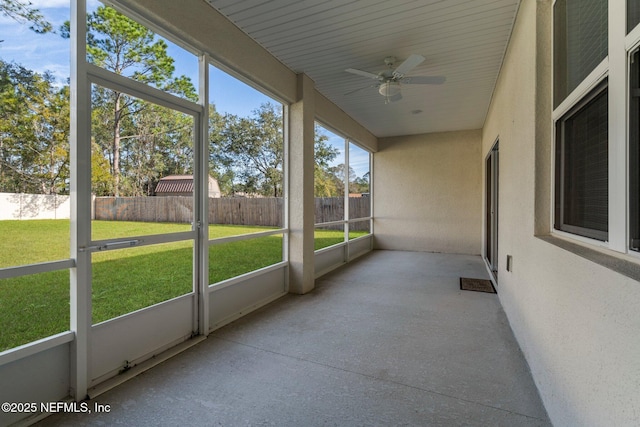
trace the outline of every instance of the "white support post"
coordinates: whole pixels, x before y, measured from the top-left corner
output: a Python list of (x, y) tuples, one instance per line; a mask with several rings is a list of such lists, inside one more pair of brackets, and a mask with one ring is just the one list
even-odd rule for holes
[(315, 89), (313, 81), (307, 76), (303, 74), (298, 74), (298, 100), (290, 106), (289, 129), (289, 199), (288, 203), (289, 215), (289, 291), (293, 293), (302, 294), (309, 292), (314, 288), (314, 255), (314, 135), (315, 113)]
[(198, 117), (198, 130), (194, 143), (196, 156), (195, 175), (198, 180), (198, 190), (194, 194), (196, 208), (194, 222), (198, 226), (196, 241), (194, 247), (194, 277), (196, 289), (197, 303), (195, 313), (197, 320), (194, 330), (200, 335), (207, 336), (209, 331), (209, 246), (209, 188), (209, 147), (208, 110), (209, 100), (208, 91), (209, 69), (208, 58), (205, 54), (199, 56), (199, 102), (203, 108), (202, 113)]
[(373, 239), (374, 231), (374, 169), (374, 153), (369, 153), (369, 204), (370, 206), (369, 215), (371, 219), (369, 221), (369, 232), (372, 237), (370, 240), (370, 249), (373, 250), (374, 248)]
[(608, 8), (609, 12), (609, 32), (608, 36), (609, 76), (608, 82), (609, 100), (609, 125), (609, 215), (608, 224), (609, 248), (621, 252), (626, 252), (629, 246), (627, 228), (627, 154), (627, 84), (628, 78), (627, 53), (625, 47), (626, 28), (625, 13), (626, 6), (624, 1), (616, 0), (609, 0)]
[[(290, 176), (289, 178), (290, 163), (291, 159), (289, 155), (290, 151), (291, 138), (290, 125), (290, 109), (287, 105), (283, 105), (282, 115), (283, 119), (283, 159), (285, 159), (283, 167), (283, 222), (282, 226), (286, 231), (283, 236), (282, 253), (282, 260), (285, 262), (289, 262), (290, 258), (290, 243), (289, 245), (290, 235), (289, 231), (290, 227), (290, 216), (289, 218), (290, 208), (289, 198), (290, 190)], [(290, 275), (286, 273), (285, 280), (285, 291), (289, 292)]]
[(345, 137), (344, 144), (345, 155), (344, 174), (345, 177), (344, 182), (344, 215), (343, 219), (345, 220), (344, 227), (344, 242), (346, 243), (345, 248), (345, 257), (344, 261), (349, 263), (349, 247), (348, 243), (349, 239), (349, 224), (348, 220), (350, 219), (349, 204), (349, 191), (350, 177), (349, 170), (350, 172), (349, 150), (350, 146), (349, 139)]
[(85, 400), (90, 379), (90, 336), (92, 320), (91, 295), (91, 251), (81, 251), (80, 248), (89, 246), (91, 239), (91, 131), (90, 127), (91, 105), (91, 89), (87, 78), (86, 55), (86, 0), (71, 1), (71, 82), (70, 93), (71, 97), (70, 160), (71, 179), (70, 184), (71, 199), (70, 244), (70, 257), (76, 260), (76, 267), (70, 269), (70, 329), (76, 335), (71, 347), (71, 395), (76, 401)]

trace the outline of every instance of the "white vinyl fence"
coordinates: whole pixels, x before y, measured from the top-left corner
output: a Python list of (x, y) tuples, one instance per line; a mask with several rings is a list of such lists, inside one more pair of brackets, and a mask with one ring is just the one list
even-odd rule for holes
[[(170, 196), (164, 197), (92, 197), (92, 219), (105, 220), (166, 222), (177, 222), (188, 223), (193, 220), (193, 199), (189, 197)], [(209, 198), (209, 223), (217, 224), (259, 225), (281, 227), (283, 216), (283, 198)], [(70, 219), (70, 200), (68, 195), (43, 195), (16, 193), (0, 193), (0, 220), (61, 219)], [(343, 219), (344, 214), (344, 199), (339, 197), (315, 199), (315, 224)], [(370, 202), (368, 198), (351, 198), (349, 200), (349, 210), (351, 218), (364, 218), (370, 216)], [(352, 224), (351, 230), (368, 229), (368, 224), (365, 222)], [(342, 226), (334, 226), (338, 229)]]
[(20, 220), (43, 219), (70, 219), (70, 196), (66, 195), (46, 195), (15, 193), (0, 193), (0, 220)]

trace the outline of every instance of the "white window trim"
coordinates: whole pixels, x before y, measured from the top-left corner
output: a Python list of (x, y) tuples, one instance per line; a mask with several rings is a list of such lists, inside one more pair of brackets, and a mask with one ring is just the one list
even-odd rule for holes
[[(552, 125), (553, 147), (556, 143), (556, 126), (558, 121), (575, 105), (604, 79), (608, 77), (609, 117), (608, 125), (609, 145), (609, 196), (608, 207), (609, 211), (608, 242), (603, 242), (555, 229), (553, 225), (550, 228), (553, 235), (594, 246), (607, 248), (620, 253), (630, 253), (629, 246), (629, 221), (628, 200), (629, 196), (628, 171), (628, 121), (629, 54), (640, 42), (640, 25), (626, 35), (626, 1), (608, 0), (608, 56), (554, 109), (552, 104)], [(549, 213), (551, 220), (550, 224), (555, 224), (555, 166), (551, 169), (552, 179), (551, 200)], [(555, 148), (551, 152), (551, 164), (555, 165)], [(552, 32), (552, 51), (554, 45)]]
[[(640, 43), (640, 25), (638, 25), (626, 36), (625, 45), (625, 47), (627, 51), (631, 51), (637, 48)], [(626, 22), (625, 24), (625, 29), (626, 27)]]
[(625, 48), (626, 28), (626, 1), (614, 0), (609, 0), (608, 4), (609, 10), (609, 134), (609, 248), (618, 252), (626, 253), (629, 247), (628, 216), (628, 145), (628, 90), (629, 86), (628, 77), (628, 55)]
[(552, 118), (554, 122), (554, 127), (556, 122), (560, 119), (605, 79), (609, 74), (609, 57), (607, 56), (602, 61), (558, 106), (552, 113)]
[[(627, 36), (627, 42), (632, 38), (638, 37), (634, 44), (625, 44), (626, 51), (627, 65), (626, 69), (627, 73), (627, 88), (626, 92), (627, 98), (625, 120), (626, 118), (625, 131), (626, 142), (625, 149), (627, 154), (630, 153), (630, 126), (631, 122), (630, 113), (630, 100), (629, 98), (631, 74), (631, 58), (640, 48), (640, 24)], [(629, 160), (626, 161), (626, 172), (627, 178), (625, 199), (627, 204), (626, 212), (628, 213), (625, 224), (627, 232), (626, 253), (640, 261), (640, 252), (630, 249), (632, 236), (631, 233), (631, 220), (632, 220), (630, 212), (631, 203), (630, 178), (631, 169), (629, 165)]]

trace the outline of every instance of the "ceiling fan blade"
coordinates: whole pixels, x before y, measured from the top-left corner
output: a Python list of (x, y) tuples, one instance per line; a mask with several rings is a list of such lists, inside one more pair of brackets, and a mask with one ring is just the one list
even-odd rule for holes
[(377, 87), (379, 85), (373, 84), (375, 85), (370, 85), (353, 90), (346, 93), (344, 93), (344, 96), (350, 95), (352, 94), (366, 89), (373, 88)]
[(414, 68), (425, 60), (423, 56), (415, 54), (412, 54), (401, 64), (393, 71), (393, 77), (397, 79), (401, 78)]
[(401, 84), (431, 84), (438, 85), (442, 84), (446, 81), (446, 77), (442, 76), (413, 76), (402, 79)]
[(380, 80), (382, 78), (376, 74), (365, 71), (360, 70), (351, 68), (349, 68), (345, 70), (345, 71), (350, 73), (369, 78), (376, 80)]

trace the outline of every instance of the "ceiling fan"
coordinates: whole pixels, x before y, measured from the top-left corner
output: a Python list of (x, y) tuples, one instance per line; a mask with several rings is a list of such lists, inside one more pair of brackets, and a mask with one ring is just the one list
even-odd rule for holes
[(383, 60), (388, 68), (376, 74), (369, 72), (351, 68), (346, 69), (345, 71), (354, 74), (376, 80), (378, 83), (351, 91), (344, 95), (348, 95), (368, 88), (375, 87), (381, 95), (385, 97), (385, 103), (396, 101), (402, 99), (401, 88), (401, 84), (442, 84), (447, 79), (443, 76), (416, 76), (408, 77), (405, 75), (425, 60), (424, 56), (413, 54), (394, 69), (396, 58), (390, 55)]

